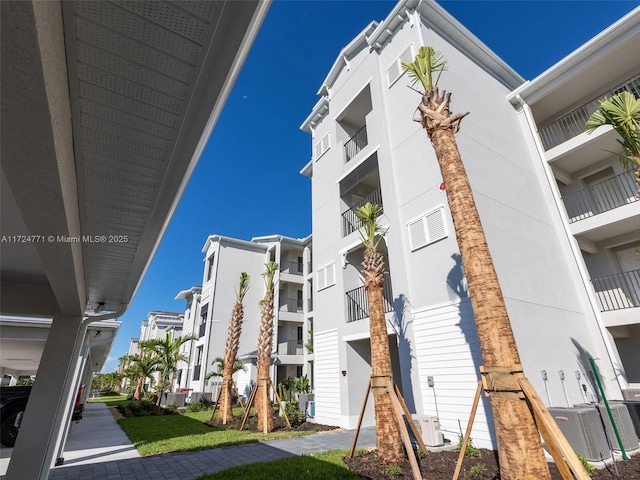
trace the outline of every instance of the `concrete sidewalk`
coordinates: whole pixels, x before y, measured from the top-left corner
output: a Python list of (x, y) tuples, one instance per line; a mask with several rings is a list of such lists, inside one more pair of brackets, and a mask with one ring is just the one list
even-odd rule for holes
[[(140, 457), (136, 450), (115, 420), (104, 403), (87, 404), (83, 420), (77, 424), (73, 424), (64, 452), (64, 465), (51, 469), (49, 480), (189, 480), (206, 473), (211, 473), (233, 466), (341, 448), (351, 448), (355, 431), (324, 432), (307, 436), (190, 452), (180, 452)], [(357, 447), (375, 446), (375, 428), (369, 427), (361, 430)], [(3, 459), (0, 464), (0, 475), (5, 474), (8, 462)], [(5, 457), (9, 448), (0, 450)]]

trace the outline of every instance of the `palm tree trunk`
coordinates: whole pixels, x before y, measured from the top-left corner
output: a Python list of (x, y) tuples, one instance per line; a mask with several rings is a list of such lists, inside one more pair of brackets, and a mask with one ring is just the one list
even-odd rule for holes
[(219, 417), (222, 423), (226, 424), (228, 419), (233, 418), (232, 403), (233, 370), (237, 355), (242, 326), (243, 316), (243, 305), (241, 300), (236, 302), (232, 313), (232, 317), (228, 331), (224, 362), (222, 389), (220, 397), (220, 406)]
[[(477, 210), (468, 178), (458, 150), (454, 134), (458, 127), (446, 122), (449, 117), (448, 95), (439, 96), (436, 91), (435, 96), (425, 96), (420, 109), (426, 117), (425, 108), (434, 112), (446, 102), (446, 106), (440, 110), (445, 120), (437, 123), (427, 123), (427, 131), (432, 142), (442, 173), (467, 282), (485, 368), (494, 367), (511, 367), (521, 362), (504, 300)], [(541, 479), (551, 479), (533, 416), (526, 402), (515, 393), (501, 393), (490, 396), (497, 437), (501, 476), (502, 480)]]
[(255, 404), (258, 420), (258, 429), (269, 432), (273, 430), (274, 426), (274, 422), (269, 395), (270, 364), (271, 359), (273, 336), (273, 321), (274, 317), (273, 308), (274, 296), (273, 291), (268, 291), (263, 300), (261, 320), (259, 336), (257, 366), (257, 390), (255, 400)]
[[(393, 408), (391, 396), (386, 386), (388, 380), (392, 374), (389, 344), (383, 302), (383, 287), (384, 277), (380, 280), (378, 275), (374, 281), (368, 282), (366, 289), (368, 294), (370, 325), (371, 362), (372, 374), (372, 386), (377, 442), (377, 450), (379, 463), (383, 465), (395, 464), (404, 461), (404, 453), (399, 426)], [(382, 256), (376, 252), (371, 252), (379, 257), (374, 262), (382, 262)], [(382, 382), (382, 386), (375, 385), (378, 380)], [(365, 264), (372, 262), (365, 258)], [(365, 279), (369, 276), (365, 271)], [(368, 252), (364, 257), (371, 256)]]

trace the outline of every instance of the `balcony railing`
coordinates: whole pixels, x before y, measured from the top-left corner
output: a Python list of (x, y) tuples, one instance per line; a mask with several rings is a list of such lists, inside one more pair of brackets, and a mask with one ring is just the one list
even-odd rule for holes
[(621, 206), (638, 201), (636, 194), (638, 193), (640, 186), (636, 183), (632, 172), (627, 172), (590, 186), (563, 197), (563, 202), (567, 211), (570, 223), (572, 223), (604, 212), (609, 211)]
[[(346, 292), (347, 302), (347, 322), (351, 322), (363, 319), (369, 317), (368, 295), (363, 285), (362, 287)], [(389, 275), (385, 275), (385, 280), (383, 288), (383, 296), (384, 312), (387, 313), (393, 311), (393, 297), (391, 284)]]
[(363, 206), (367, 203), (377, 204), (383, 207), (381, 189), (377, 189), (373, 191), (363, 199), (352, 206), (349, 209), (342, 213), (343, 237), (345, 237), (353, 232), (357, 230), (357, 226), (359, 225), (359, 221), (356, 212), (357, 209)]
[(280, 264), (280, 272), (285, 273), (296, 275), (302, 275), (303, 271), (303, 263), (295, 261), (282, 261)]
[(281, 298), (280, 303), (280, 311), (295, 313), (303, 313), (303, 300), (296, 298)]
[(284, 340), (278, 342), (277, 354), (282, 355), (303, 355), (303, 345), (302, 341), (294, 340)]
[(559, 118), (550, 124), (540, 129), (539, 132), (545, 150), (548, 150), (584, 132), (585, 132), (585, 125), (590, 116), (597, 110), (601, 99), (606, 97), (610, 97), (624, 91), (632, 92), (636, 97), (640, 97), (640, 75), (637, 76), (627, 81), (618, 87), (608, 91)]
[(352, 159), (362, 150), (367, 146), (368, 142), (366, 126), (364, 126), (349, 139), (344, 145), (345, 154), (346, 162), (348, 162)]
[(591, 280), (601, 305), (601, 312), (610, 311), (638, 307), (640, 307), (640, 270), (632, 271), (598, 278)]

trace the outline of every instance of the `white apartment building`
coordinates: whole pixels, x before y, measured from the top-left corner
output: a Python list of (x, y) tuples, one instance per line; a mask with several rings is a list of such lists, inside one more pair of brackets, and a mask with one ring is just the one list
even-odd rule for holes
[[(616, 251), (624, 255), (639, 242), (638, 202), (621, 209), (636, 209), (617, 219), (609, 234), (570, 223), (563, 208), (559, 207), (558, 187), (546, 174), (555, 161), (569, 189), (581, 179), (598, 173), (591, 164), (621, 172), (611, 155), (599, 153), (574, 153), (565, 145), (546, 152), (540, 150), (536, 128), (514, 91), (530, 104), (535, 120), (549, 123), (568, 110), (640, 73), (639, 55), (630, 53), (640, 51), (637, 10), (619, 23), (607, 37), (614, 43), (632, 42), (623, 71), (584, 74), (590, 87), (574, 88), (567, 83), (578, 75), (574, 59), (531, 82), (526, 82), (465, 27), (433, 1), (401, 0), (381, 23), (373, 22), (340, 52), (317, 94), (321, 97), (300, 128), (312, 134), (312, 159), (301, 172), (311, 178), (314, 252), (314, 382), (316, 422), (355, 428), (370, 374), (369, 324), (361, 270), (363, 250), (355, 227), (355, 209), (368, 201), (384, 205), (380, 223), (389, 229), (380, 247), (385, 252), (389, 274), (385, 296), (394, 377), (410, 409), (417, 414), (438, 415), (444, 435), (453, 441), (467, 422), (482, 360), (453, 226), (435, 153), (422, 127), (412, 120), (421, 97), (411, 89), (400, 63), (412, 61), (420, 46), (429, 45), (443, 53), (449, 67), (440, 80), (440, 87), (451, 92), (454, 112), (470, 111), (456, 137), (468, 174), (510, 316), (525, 373), (548, 406), (569, 406), (583, 401), (596, 390), (588, 358), (594, 357), (608, 397), (620, 399), (633, 368), (629, 345), (638, 340), (634, 325), (612, 324), (594, 305), (596, 298), (588, 271), (600, 275), (631, 269), (614, 263)], [(484, 396), (474, 423), (473, 438), (482, 447), (496, 447), (489, 403)], [(595, 41), (590, 53), (606, 64), (607, 45)], [(580, 135), (581, 143), (592, 144), (603, 133), (597, 132), (591, 137)], [(581, 256), (576, 239), (596, 252)], [(364, 423), (374, 423), (370, 399)], [(571, 93), (552, 94), (560, 86)], [(590, 60), (583, 58), (585, 73)]]
[[(186, 301), (186, 305), (184, 315), (184, 319), (182, 327), (182, 336), (187, 336), (192, 335), (200, 339), (204, 334), (204, 325), (200, 324), (199, 310), (201, 293), (201, 287), (195, 286), (189, 289), (180, 291), (175, 297), (176, 301), (181, 299)], [(194, 342), (190, 341), (183, 343), (180, 349), (180, 353), (189, 360), (178, 362), (177, 371), (174, 382), (174, 392), (183, 389), (187, 390), (192, 388), (190, 383), (192, 376), (193, 365), (192, 360), (195, 353)]]
[(267, 262), (272, 261), (279, 263), (279, 270), (275, 277), (275, 304), (273, 362), (272, 378), (276, 384), (289, 376), (312, 375), (312, 353), (303, 346), (311, 341), (309, 333), (312, 329), (311, 288), (311, 237), (298, 239), (277, 235), (258, 237), (248, 241), (217, 235), (208, 236), (202, 251), (205, 255), (203, 280), (199, 307), (197, 340), (193, 342), (193, 354), (191, 358), (189, 387), (197, 391), (216, 393), (215, 388), (220, 379), (210, 381), (208, 385), (203, 381), (208, 373), (218, 369), (212, 363), (217, 357), (224, 357), (227, 333), (241, 273), (246, 272), (250, 278), (250, 287), (244, 299), (244, 320), (238, 355), (245, 365), (247, 372), (238, 372), (236, 381), (240, 395), (249, 395), (252, 383), (256, 376), (256, 354), (261, 311), (258, 305), (265, 295), (265, 284), (262, 276)]

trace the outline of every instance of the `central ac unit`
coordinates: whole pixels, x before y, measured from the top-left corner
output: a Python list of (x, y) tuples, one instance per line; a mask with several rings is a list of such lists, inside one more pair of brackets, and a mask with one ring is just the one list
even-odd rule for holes
[(430, 416), (418, 415), (414, 417), (419, 428), (425, 446), (440, 446), (444, 445), (444, 439), (440, 429), (439, 421), (437, 416)]
[(625, 400), (624, 403), (627, 407), (637, 436), (640, 437), (640, 401), (635, 401)]
[(640, 401), (640, 389), (624, 389), (622, 390), (623, 398), (624, 400), (633, 401)]
[(611, 456), (600, 417), (596, 409), (592, 406), (580, 406), (571, 408), (563, 407), (550, 407), (548, 410), (551, 415), (573, 449), (578, 453), (591, 461), (597, 461), (610, 458)]
[[(626, 405), (621, 402), (610, 401), (609, 406), (623, 446), (626, 451), (636, 450), (640, 447), (633, 423)], [(619, 445), (608, 414), (603, 402), (596, 405), (600, 412), (604, 421), (607, 434), (614, 450), (619, 450)]]

